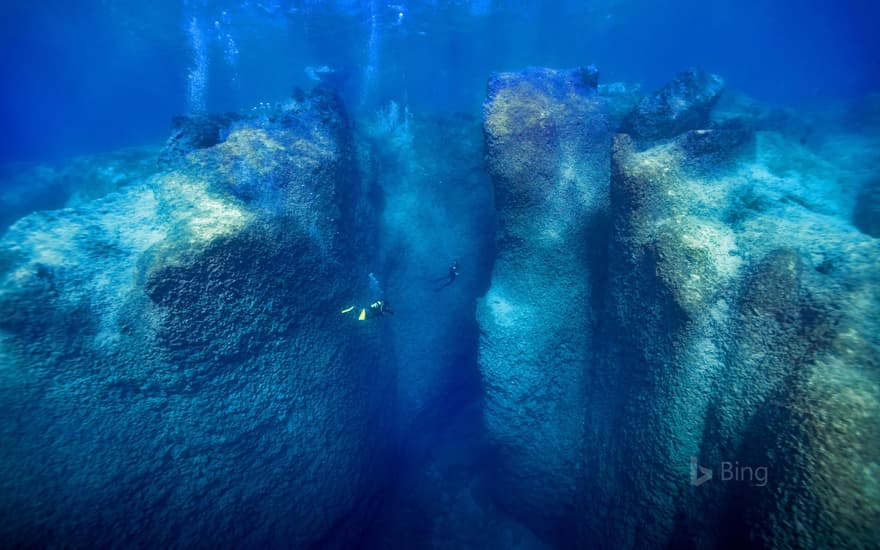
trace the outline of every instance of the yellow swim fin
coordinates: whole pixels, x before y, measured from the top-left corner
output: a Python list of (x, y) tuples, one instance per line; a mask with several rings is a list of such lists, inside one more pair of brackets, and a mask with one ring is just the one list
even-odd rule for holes
[(364, 321), (366, 318), (366, 310), (364, 309), (362, 309), (358, 317), (359, 322), (360, 321)]
[(341, 313), (341, 314), (345, 314), (353, 310), (354, 308), (354, 306), (349, 306), (349, 307), (342, 310)]

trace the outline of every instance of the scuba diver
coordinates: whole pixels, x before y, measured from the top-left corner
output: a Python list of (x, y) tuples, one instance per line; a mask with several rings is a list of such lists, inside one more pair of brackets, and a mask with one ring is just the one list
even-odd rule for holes
[(456, 258), (448, 268), (448, 275), (445, 277), (443, 277), (432, 280), (433, 283), (444, 282), (446, 282), (439, 287), (434, 289), (435, 292), (443, 289), (452, 284), (456, 279), (459, 274), (458, 261)]
[(394, 311), (390, 308), (386, 300), (378, 300), (370, 305), (369, 312), (366, 314), (367, 318), (371, 318), (380, 317), (386, 315), (394, 315)]
[[(357, 319), (361, 321), (394, 314), (393, 310), (389, 306), (387, 301), (381, 297), (384, 293), (375, 275), (371, 272), (368, 276), (370, 291), (372, 295), (377, 297), (368, 307), (360, 308)], [(352, 305), (341, 310), (340, 313), (344, 315), (356, 310), (356, 306)]]
[[(374, 301), (368, 308), (361, 308), (358, 317), (359, 322), (387, 315), (393, 315), (394, 311), (389, 306), (386, 300), (380, 300), (382, 299)], [(341, 314), (346, 314), (356, 309), (355, 306), (349, 306), (341, 311)]]

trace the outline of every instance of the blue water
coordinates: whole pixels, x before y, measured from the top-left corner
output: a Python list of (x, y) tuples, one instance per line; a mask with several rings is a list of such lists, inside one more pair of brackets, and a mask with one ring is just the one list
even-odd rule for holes
[[(0, 8), (0, 506), (0, 548), (807, 548), (880, 546), (877, 457), (880, 452), (880, 151), (880, 4), (866, 0), (594, 0), (337, 0), (159, 0), (148, 2), (5, 2)], [(708, 467), (715, 481), (695, 477)]]
[[(172, 116), (192, 106), (187, 97), (190, 71), (203, 70), (205, 83), (197, 103), (213, 111), (236, 110), (287, 95), (293, 86), (308, 86), (305, 67), (327, 65), (344, 72), (349, 99), (364, 95), (377, 104), (384, 98), (407, 97), (411, 107), (426, 110), (472, 110), (481, 101), (487, 72), (533, 65), (564, 67), (594, 63), (603, 70), (603, 80), (640, 82), (650, 90), (664, 83), (670, 74), (693, 64), (724, 75), (731, 86), (759, 99), (777, 103), (798, 104), (851, 99), (878, 88), (880, 46), (873, 33), (877, 7), (868, 1), (693, 2), (689, 1), (505, 2), (474, 2), (160, 2), (112, 5), (95, 1), (30, 4), (8, 3), (2, 7), (3, 95), (0, 123), (6, 130), (1, 160), (42, 160), (70, 154), (97, 151), (162, 139)], [(200, 35), (204, 68), (199, 70), (193, 35)], [(372, 55), (377, 77), (364, 89)]]

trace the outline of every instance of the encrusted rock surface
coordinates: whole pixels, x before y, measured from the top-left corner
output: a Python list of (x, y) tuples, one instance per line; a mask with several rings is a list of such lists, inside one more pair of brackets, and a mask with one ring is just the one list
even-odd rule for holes
[(377, 328), (338, 315), (361, 285), (356, 269), (372, 226), (360, 225), (359, 237), (350, 236), (355, 222), (370, 222), (351, 168), (350, 132), (337, 100), (318, 91), (303, 102), (280, 109), (275, 118), (241, 122), (217, 145), (189, 152), (174, 168), (78, 208), (30, 215), (14, 225), (0, 243), (0, 356), (0, 402), (7, 422), (0, 429), (4, 460), (0, 476), (2, 539), (11, 546), (113, 546), (131, 540), (166, 546), (350, 547), (371, 519), (393, 437), (393, 376), (381, 355)]
[(853, 221), (855, 226), (865, 233), (873, 237), (880, 237), (880, 178), (874, 178), (864, 183), (857, 195), (853, 215)]
[[(689, 539), (701, 546), (731, 543), (769, 547), (834, 546), (869, 547), (878, 534), (875, 527), (880, 505), (870, 479), (880, 436), (878, 428), (878, 349), (876, 317), (866, 313), (880, 305), (878, 258), (880, 247), (840, 219), (807, 208), (809, 189), (775, 180), (746, 158), (733, 165), (711, 156), (693, 157), (687, 134), (671, 142), (637, 154), (628, 136), (615, 137), (611, 183), (614, 227), (610, 250), (609, 362), (617, 376), (598, 376), (620, 416), (606, 426), (626, 435), (616, 444), (615, 489), (624, 495), (614, 528), (598, 524), (595, 529), (636, 546), (656, 546)], [(715, 479), (695, 488), (690, 482), (691, 459), (714, 470)], [(752, 469), (738, 479), (724, 478), (724, 463)], [(653, 517), (649, 527), (624, 518)], [(755, 468), (763, 468), (765, 479), (755, 479)], [(860, 502), (857, 510), (845, 503)]]
[(0, 232), (4, 231), (17, 220), (35, 211), (72, 207), (105, 195), (150, 176), (156, 171), (156, 157), (158, 149), (150, 147), (124, 149), (95, 155), (82, 156), (55, 163), (25, 164), (7, 164), (0, 167)]
[(236, 113), (215, 114), (203, 113), (176, 116), (171, 122), (171, 133), (159, 156), (159, 166), (172, 166), (180, 161), (189, 153), (195, 150), (211, 147), (225, 140), (223, 133), (228, 131), (231, 124), (244, 118)]
[[(851, 225), (849, 176), (864, 177), (843, 159), (821, 158), (784, 133), (759, 131), (746, 115), (709, 121), (722, 84), (718, 77), (692, 70), (640, 104), (629, 121), (635, 136), (614, 136), (609, 174), (598, 161), (611, 143), (599, 105), (576, 72), (533, 70), (492, 77), (485, 109), (486, 158), (495, 183), (499, 223), (498, 252), (490, 289), (477, 309), (482, 332), (480, 365), (485, 387), (485, 425), (502, 465), (493, 499), (555, 546), (634, 548), (678, 546), (846, 547), (869, 548), (878, 538), (880, 499), (873, 480), (879, 446), (880, 344), (876, 312), (880, 306), (880, 244)], [(710, 468), (716, 477), (697, 486), (692, 475), (694, 465)], [(865, 205), (864, 190), (855, 203)]]
[(592, 306), (595, 266), (601, 265), (602, 247), (596, 241), (606, 220), (608, 169), (611, 135), (605, 100), (595, 92), (595, 70), (581, 69), (566, 71), (531, 69), (518, 73), (501, 73), (492, 76), (483, 114), (488, 167), (494, 180), (498, 222), (497, 253), (490, 288), (476, 310), (481, 329), (480, 365), (485, 393), (484, 420), (488, 435), (500, 451), (501, 468), (496, 481), (495, 496), (503, 508), (557, 545), (572, 540), (576, 523), (575, 502), (583, 458), (583, 421), (587, 368), (592, 356)]
[(720, 76), (708, 73), (698, 68), (691, 68), (681, 73), (659, 90), (643, 98), (636, 106), (624, 122), (623, 131), (629, 133), (636, 139), (642, 141), (660, 140), (670, 138), (689, 130), (706, 129), (709, 124), (711, 110), (719, 99), (724, 89), (724, 82)]

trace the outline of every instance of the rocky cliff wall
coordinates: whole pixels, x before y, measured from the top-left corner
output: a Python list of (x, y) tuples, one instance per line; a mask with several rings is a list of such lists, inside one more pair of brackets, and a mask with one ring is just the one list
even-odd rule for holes
[(13, 225), (0, 244), (3, 271), (0, 304), (2, 319), (0, 402), (7, 422), (0, 429), (3, 538), (10, 545), (116, 546), (120, 545), (201, 546), (350, 547), (368, 523), (382, 487), (393, 438), (394, 377), (376, 326), (339, 315), (365, 284), (356, 271), (376, 231), (354, 173), (350, 130), (339, 102), (321, 90), (306, 98), (230, 125), (217, 144), (185, 151), (170, 169), (78, 208), (30, 215)]

